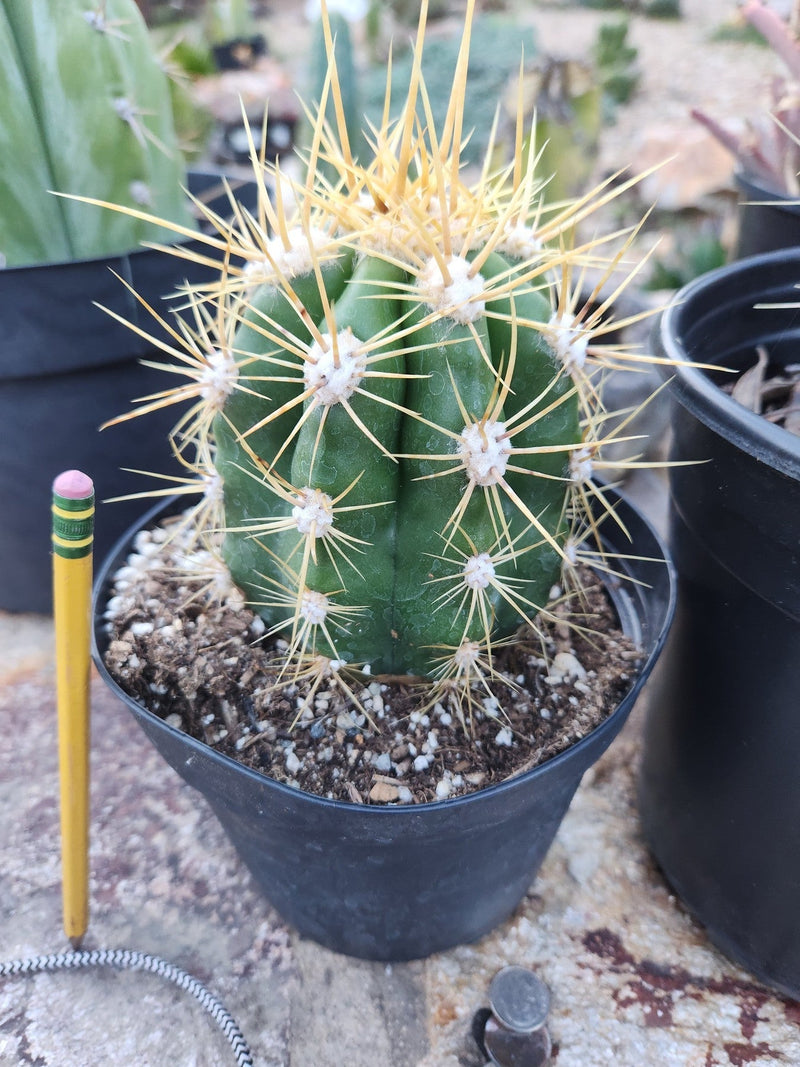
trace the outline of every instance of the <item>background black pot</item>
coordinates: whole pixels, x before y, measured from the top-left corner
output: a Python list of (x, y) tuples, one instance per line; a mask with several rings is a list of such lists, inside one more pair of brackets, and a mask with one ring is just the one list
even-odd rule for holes
[(250, 36), (234, 38), (212, 46), (212, 53), (217, 70), (224, 71), (248, 69), (261, 57), (267, 54), (267, 43), (265, 37), (261, 34), (255, 34)]
[[(684, 365), (676, 369), (672, 389), (675, 398), (673, 459), (709, 461), (671, 469), (671, 545), (680, 582), (676, 622), (651, 690), (640, 789), (644, 830), (668, 879), (720, 948), (762, 979), (794, 995), (800, 995), (800, 642), (800, 439), (740, 406), (718, 387), (724, 377)], [(774, 366), (797, 362), (800, 352), (800, 309), (758, 310), (757, 304), (798, 300), (800, 249), (742, 260), (701, 277), (685, 288), (662, 318), (656, 336), (658, 352), (674, 360), (706, 362), (742, 370), (756, 362), (756, 345), (764, 345)]]
[[(196, 283), (213, 277), (212, 269), (144, 248), (122, 257), (15, 268), (0, 271), (0, 424), (3, 442), (0, 469), (0, 497), (6, 502), (0, 528), (0, 609), (46, 613), (51, 609), (50, 536), (51, 482), (63, 469), (80, 468), (94, 479), (98, 501), (150, 487), (143, 478), (120, 471), (123, 467), (162, 473), (181, 473), (177, 463), (170, 468), (165, 446), (166, 434), (178, 417), (174, 409), (100, 432), (100, 424), (130, 409), (131, 400), (168, 387), (165, 373), (141, 365), (139, 360), (158, 358), (157, 350), (92, 304), (95, 300), (152, 333), (156, 323), (111, 272), (118, 273), (162, 313), (169, 305), (163, 301), (185, 279)], [(98, 504), (96, 551), (103, 555), (141, 512), (141, 503)], [(211, 202), (224, 216), (228, 202), (216, 173), (192, 173), (190, 190), (199, 197), (211, 196)], [(254, 207), (256, 191), (252, 182), (236, 195)]]
[(757, 178), (737, 170), (735, 182), (739, 195), (738, 216), (738, 228), (735, 255), (739, 259), (780, 249), (800, 246), (800, 198), (792, 197), (765, 184)]
[[(672, 572), (658, 538), (637, 511), (620, 500), (619, 514), (633, 541), (618, 549), (648, 558), (622, 560), (620, 565), (642, 584), (612, 582), (610, 589), (626, 631), (640, 641), (647, 659), (634, 686), (610, 718), (582, 741), (542, 766), (502, 784), (462, 798), (407, 807), (372, 807), (322, 799), (279, 784), (212, 750), (170, 726), (119, 690), (101, 661), (106, 641), (102, 617), (112, 577), (130, 552), (133, 529), (108, 558), (97, 578), (94, 609), (95, 661), (107, 684), (124, 700), (157, 748), (174, 769), (206, 798), (269, 901), (301, 933), (334, 950), (367, 959), (400, 960), (421, 957), (480, 937), (509, 916), (530, 886), (586, 769), (598, 759), (620, 730), (660, 650), (673, 608)], [(148, 524), (165, 511), (163, 507), (152, 511), (136, 528)]]

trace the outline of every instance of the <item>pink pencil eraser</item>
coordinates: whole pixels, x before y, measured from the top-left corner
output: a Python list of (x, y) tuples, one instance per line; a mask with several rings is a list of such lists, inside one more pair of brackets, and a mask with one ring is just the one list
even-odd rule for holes
[(77, 470), (68, 470), (57, 476), (53, 484), (53, 492), (66, 499), (73, 499), (78, 500), (90, 497), (94, 490), (93, 482), (86, 474)]

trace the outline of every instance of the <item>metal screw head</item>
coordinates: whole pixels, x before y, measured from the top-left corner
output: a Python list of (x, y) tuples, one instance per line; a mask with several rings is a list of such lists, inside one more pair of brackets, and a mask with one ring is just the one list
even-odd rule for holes
[(532, 1032), (526, 1033), (513, 1032), (500, 1025), (494, 1017), (489, 1017), (485, 1027), (483, 1037), (484, 1047), (492, 1065), (499, 1067), (544, 1067), (549, 1062), (552, 1049), (551, 1040), (547, 1027), (543, 1026)]
[(489, 988), (490, 1005), (492, 1012), (501, 1026), (518, 1034), (529, 1034), (543, 1027), (546, 1021), (550, 1006), (550, 996), (549, 989), (539, 977), (528, 969), (518, 966), (510, 966), (500, 971), (493, 978)]

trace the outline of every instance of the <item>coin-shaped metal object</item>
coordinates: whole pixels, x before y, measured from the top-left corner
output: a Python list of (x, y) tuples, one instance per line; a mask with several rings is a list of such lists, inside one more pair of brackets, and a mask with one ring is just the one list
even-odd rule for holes
[(491, 1063), (499, 1067), (544, 1067), (550, 1059), (552, 1049), (550, 1036), (547, 1027), (543, 1026), (532, 1032), (526, 1033), (513, 1032), (500, 1025), (495, 1018), (491, 1017), (487, 1020), (483, 1036), (483, 1042)]
[(512, 966), (503, 969), (494, 976), (489, 988), (490, 1007), (495, 1017), (502, 1026), (516, 1033), (530, 1033), (542, 1027), (546, 1021), (550, 1005), (550, 993), (548, 988), (538, 976), (528, 969), (518, 966)]

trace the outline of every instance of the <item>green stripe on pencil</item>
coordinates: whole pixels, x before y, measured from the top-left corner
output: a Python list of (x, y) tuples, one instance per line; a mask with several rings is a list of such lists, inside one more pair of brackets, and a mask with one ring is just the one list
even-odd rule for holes
[[(63, 495), (66, 484), (62, 475), (54, 482), (52, 509), (52, 537), (53, 551), (59, 556), (70, 559), (79, 558), (90, 554), (92, 550), (95, 505), (94, 491), (88, 478), (89, 487), (82, 480), (71, 478), (68, 484), (76, 487), (73, 491), (81, 489), (89, 495), (80, 497), (71, 497)], [(79, 472), (64, 472), (72, 476)]]

